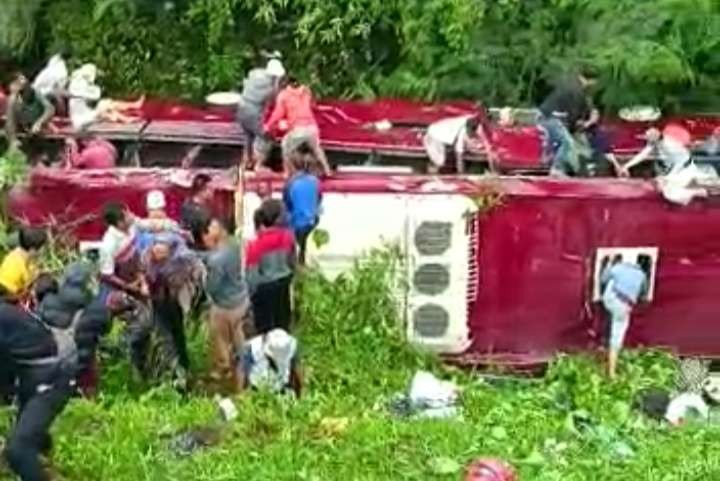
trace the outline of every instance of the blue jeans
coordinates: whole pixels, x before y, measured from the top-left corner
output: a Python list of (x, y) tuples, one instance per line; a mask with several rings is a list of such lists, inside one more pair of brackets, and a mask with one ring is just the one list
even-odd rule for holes
[(563, 122), (556, 117), (550, 117), (541, 115), (539, 119), (539, 125), (544, 131), (546, 138), (544, 145), (544, 153), (546, 158), (550, 158), (550, 169), (551, 175), (564, 176), (578, 172), (579, 168), (578, 156), (572, 135)]

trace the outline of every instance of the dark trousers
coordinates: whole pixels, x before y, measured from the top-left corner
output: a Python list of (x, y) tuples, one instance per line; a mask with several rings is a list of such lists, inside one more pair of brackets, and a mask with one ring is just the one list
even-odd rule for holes
[(52, 441), (49, 430), (54, 420), (63, 410), (74, 393), (74, 389), (70, 385), (69, 380), (56, 382), (49, 390), (39, 393), (36, 387), (31, 392), (21, 393), (20, 404), (17, 421), (8, 441), (5, 454), (10, 468), (19, 476), (22, 481), (49, 481), (50, 479), (42, 464), (40, 456), (49, 452), (52, 447)]
[(289, 331), (291, 318), (291, 301), (290, 296), (291, 282), (292, 278), (288, 277), (269, 283), (260, 285), (252, 297), (252, 304), (256, 330), (257, 335), (266, 333), (276, 328), (280, 328)]
[(190, 362), (187, 347), (184, 322), (184, 317), (182, 309), (178, 302), (173, 299), (167, 298), (153, 300), (154, 312), (155, 319), (163, 337), (163, 342), (169, 343), (168, 350), (168, 354), (177, 358), (178, 363), (185, 371), (189, 370)]
[(300, 265), (304, 266), (306, 262), (306, 254), (307, 242), (310, 235), (315, 228), (315, 224), (307, 227), (301, 228), (295, 231), (295, 236), (297, 244), (298, 250), (298, 261)]

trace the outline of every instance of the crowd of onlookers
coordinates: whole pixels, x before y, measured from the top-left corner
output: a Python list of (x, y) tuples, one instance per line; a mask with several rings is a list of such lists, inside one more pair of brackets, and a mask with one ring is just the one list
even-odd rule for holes
[(16, 398), (20, 408), (17, 422), (8, 444), (7, 457), (13, 470), (24, 480), (44, 480), (38, 456), (49, 447), (48, 428), (77, 390), (92, 397), (99, 387), (98, 343), (109, 331), (114, 319), (121, 323), (134, 373), (145, 382), (169, 381), (182, 393), (192, 388), (192, 359), (187, 347), (186, 328), (190, 318), (206, 317), (211, 367), (207, 386), (223, 394), (238, 393), (248, 388), (266, 387), (275, 392), (301, 393), (302, 377), (298, 362), (298, 342), (293, 336), (293, 277), (304, 263), (307, 241), (320, 218), (320, 181), (312, 172), (319, 163), (311, 148), (302, 143), (286, 154), (287, 180), (281, 200), (267, 196), (254, 214), (255, 237), (245, 240), (234, 237), (226, 221), (214, 212), (212, 178), (198, 173), (177, 221), (167, 215), (165, 193), (155, 190), (146, 194), (146, 215), (141, 218), (117, 201), (103, 206), (102, 214), (106, 227), (95, 262), (85, 260), (71, 263), (59, 277), (40, 271), (40, 257), (49, 237), (43, 229), (20, 227), (16, 246), (0, 262), (0, 385), (5, 402)]

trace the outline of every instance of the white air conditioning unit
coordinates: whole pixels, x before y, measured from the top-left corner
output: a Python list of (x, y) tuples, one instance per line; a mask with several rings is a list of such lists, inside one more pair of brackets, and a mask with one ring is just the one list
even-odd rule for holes
[(474, 290), (474, 278), (471, 274), (475, 261), (471, 254), (472, 232), (468, 230), (468, 213), (474, 212), (475, 207), (469, 199), (459, 195), (419, 195), (409, 199), (409, 223), (407, 237), (408, 268), (407, 337), (414, 343), (442, 353), (460, 353), (467, 349), (469, 342), (468, 313), (468, 293)]

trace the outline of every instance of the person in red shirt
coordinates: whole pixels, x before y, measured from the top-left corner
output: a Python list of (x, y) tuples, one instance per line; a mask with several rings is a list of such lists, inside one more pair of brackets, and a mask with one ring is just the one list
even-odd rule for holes
[(293, 232), (285, 226), (285, 210), (282, 202), (275, 199), (267, 199), (255, 213), (254, 218), (257, 233), (256, 238), (247, 243), (245, 259), (247, 283), (250, 291), (257, 334), (263, 334), (277, 328), (289, 331), (291, 319), (291, 285), (296, 264), (296, 246)]
[(313, 112), (314, 98), (309, 87), (302, 85), (294, 78), (290, 77), (286, 86), (281, 90), (276, 99), (274, 109), (264, 125), (264, 131), (269, 132), (281, 130), (285, 132), (282, 141), (282, 149), (283, 161), (286, 163), (290, 157), (290, 154), (304, 144), (310, 148), (315, 156), (319, 160), (326, 175), (330, 173), (328, 161), (320, 142), (319, 128)]
[(81, 169), (105, 169), (114, 168), (117, 163), (118, 154), (116, 149), (112, 143), (100, 138), (94, 138), (90, 139), (81, 146), (77, 140), (69, 137), (66, 141), (66, 165), (68, 168)]

